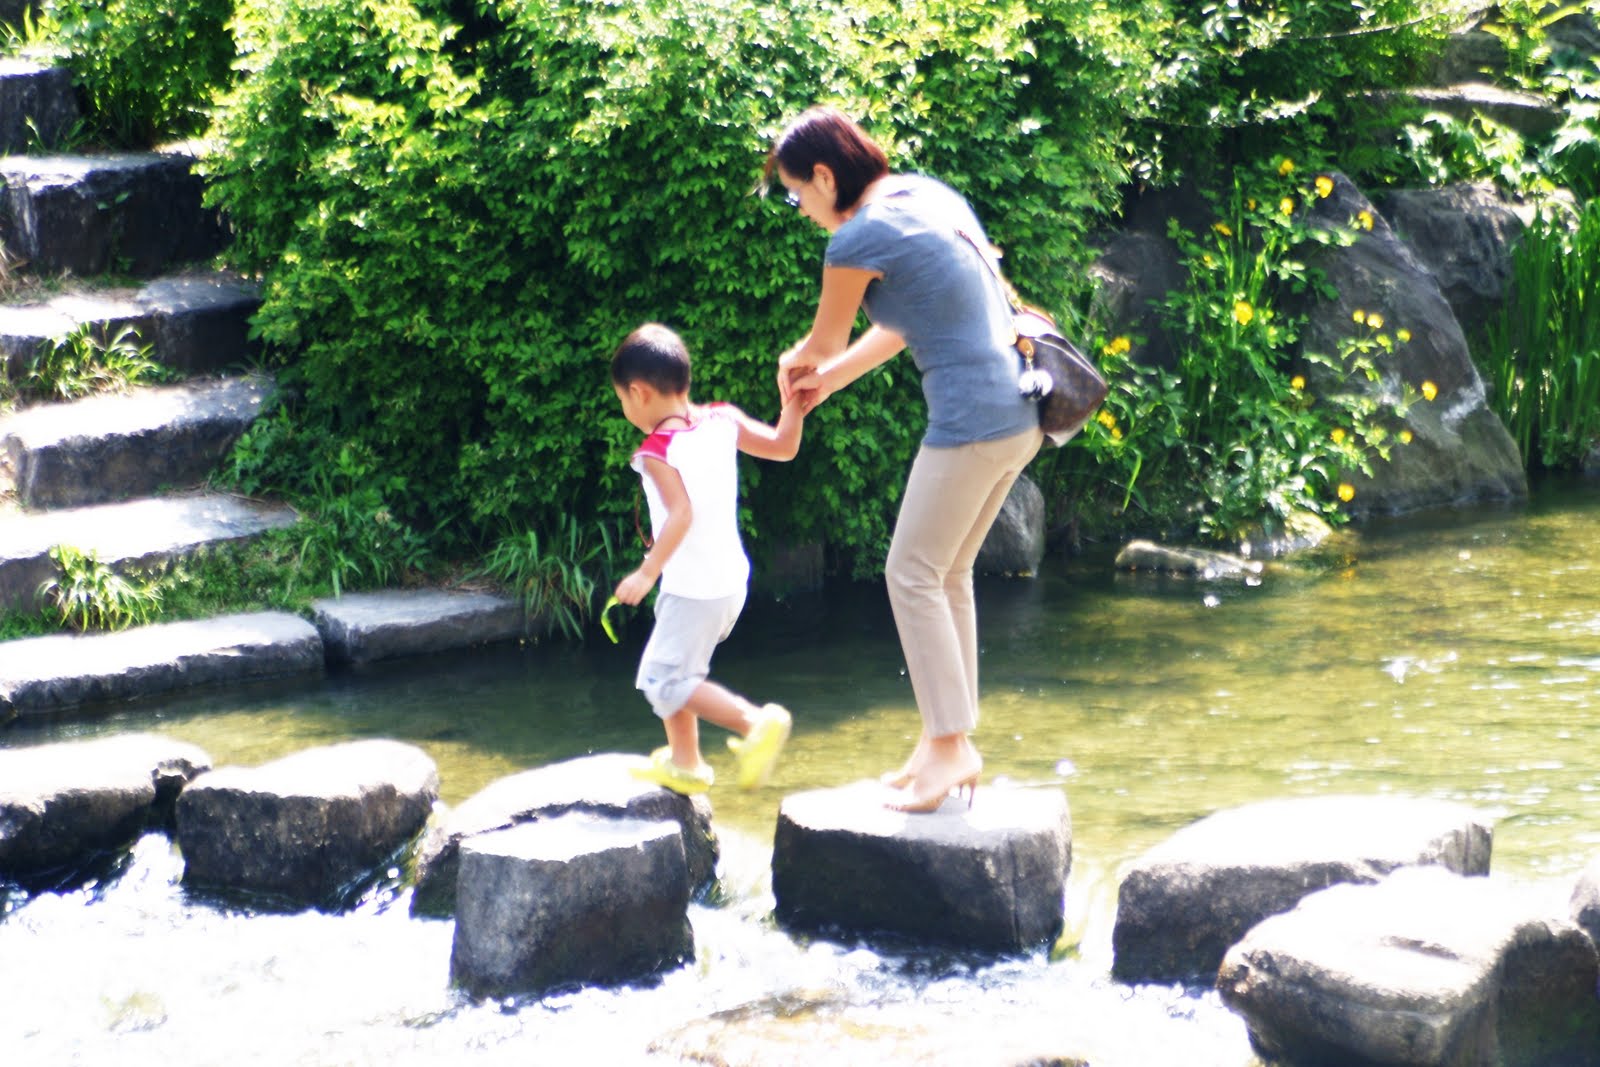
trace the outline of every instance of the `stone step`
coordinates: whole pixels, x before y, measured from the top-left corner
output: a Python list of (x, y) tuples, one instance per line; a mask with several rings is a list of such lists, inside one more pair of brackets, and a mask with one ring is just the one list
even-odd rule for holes
[(62, 709), (132, 700), (195, 687), (238, 683), (323, 671), (324, 657), (320, 637), (308, 621), (282, 611), (228, 615), (204, 620), (154, 624), (112, 633), (50, 635), (0, 643), (0, 726), (15, 719), (52, 718)]
[(13, 481), (19, 504), (31, 508), (73, 507), (153, 494), (161, 488), (192, 486), (203, 481), (255, 419), (273, 384), (269, 377), (252, 375), (233, 378), (199, 380), (179, 385), (136, 389), (127, 393), (96, 396), (69, 403), (43, 404), (0, 419), (0, 461)]
[(1061, 933), (1064, 917), (1064, 890), (1071, 864), (1071, 824), (1066, 795), (1058, 791), (991, 787), (974, 796), (970, 808), (951, 797), (933, 814), (903, 814), (885, 806), (895, 793), (876, 782), (861, 782), (837, 788), (814, 790), (785, 797), (780, 807), (773, 848), (772, 879), (776, 918), (786, 927), (808, 933), (855, 936), (887, 935), (982, 952), (1019, 953), (1048, 945)]
[(237, 368), (250, 362), (259, 348), (249, 337), (250, 320), (260, 305), (258, 286), (235, 275), (217, 272), (176, 275), (155, 279), (135, 288), (98, 289), (75, 287), (44, 300), (0, 306), (0, 355), (12, 380), (22, 378), (43, 345), (63, 338), (84, 326), (92, 326), (96, 335), (107, 339), (126, 327), (136, 332), (139, 345), (150, 347), (150, 357), (160, 364), (191, 375)]
[(203, 547), (252, 538), (268, 530), (292, 525), (298, 516), (287, 505), (267, 504), (219, 494), (201, 494), (191, 496), (151, 499), (35, 513), (13, 513), (0, 517), (0, 610), (34, 607), (39, 584), (56, 573), (48, 551), (60, 543), (72, 546), (114, 567), (153, 566), (192, 554)]
[(330, 663), (357, 665), (387, 659), (408, 657), (515, 639), (524, 633), (524, 612), (518, 601), (491, 593), (438, 589), (392, 589), (320, 599), (313, 603), (314, 620), (323, 636)]
[(224, 231), (216, 213), (202, 206), (203, 179), (192, 171), (193, 158), (178, 151), (37, 157), (12, 155), (0, 158), (0, 181), (5, 187), (0, 209), (0, 238), (9, 254), (23, 260), (22, 266), (34, 273), (72, 272), (83, 276), (115, 271), (150, 277), (177, 264), (210, 258), (224, 247)]
[[(0, 59), (0, 154), (20, 153), (38, 145), (56, 145), (80, 117), (69, 73), (66, 69), (46, 66), (15, 58)], [(8, 4), (0, 2), (0, 19), (4, 18)]]

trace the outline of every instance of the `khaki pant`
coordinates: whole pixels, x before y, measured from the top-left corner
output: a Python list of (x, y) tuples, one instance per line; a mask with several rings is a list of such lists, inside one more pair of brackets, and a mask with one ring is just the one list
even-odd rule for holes
[(1043, 439), (1040, 431), (1034, 430), (1010, 437), (949, 448), (922, 447), (916, 457), (905, 490), (885, 568), (889, 597), (925, 734), (932, 737), (971, 732), (978, 722), (978, 642), (972, 578), (972, 564), (1014, 481), (1037, 452)]

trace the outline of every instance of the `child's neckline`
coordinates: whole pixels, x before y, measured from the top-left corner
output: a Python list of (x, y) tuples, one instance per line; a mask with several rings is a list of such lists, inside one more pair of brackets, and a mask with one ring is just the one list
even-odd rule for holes
[(692, 409), (681, 413), (670, 413), (659, 420), (651, 430), (652, 435), (662, 430), (663, 426), (672, 420), (678, 419), (683, 422), (683, 429), (693, 428)]

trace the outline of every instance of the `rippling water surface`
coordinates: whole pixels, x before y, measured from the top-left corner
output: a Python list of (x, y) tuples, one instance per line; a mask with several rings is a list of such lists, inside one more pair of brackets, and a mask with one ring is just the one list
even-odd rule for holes
[[(698, 960), (648, 988), (582, 991), (533, 1002), (472, 1004), (448, 988), (451, 923), (409, 918), (404, 888), (380, 887), (352, 914), (250, 915), (189, 897), (177, 886), (183, 863), (163, 836), (146, 836), (111, 877), (68, 893), (6, 897), (0, 924), (0, 1062), (7, 1064), (328, 1064), (785, 1062), (986, 1064), (999, 1053), (1072, 1053), (1101, 1066), (1175, 1063), (1243, 1067), (1254, 1063), (1241, 1025), (1210, 993), (1110, 983), (1110, 932), (1119, 868), (1176, 829), (1218, 808), (1285, 795), (1383, 792), (1466, 801), (1496, 816), (1494, 869), (1522, 879), (1570, 879), (1600, 847), (1600, 493), (1544, 492), (1529, 507), (1454, 514), (1367, 527), (1252, 584), (1210, 585), (1111, 573), (1102, 558), (1049, 566), (1038, 580), (985, 581), (980, 588), (986, 782), (1066, 790), (1075, 834), (1065, 934), (1055, 954), (995, 962), (790, 938), (772, 924), (768, 870), (774, 815), (784, 793), (872, 776), (903, 758), (919, 728), (881, 589), (855, 588), (752, 610), (719, 655), (716, 676), (758, 700), (782, 700), (797, 714), (796, 734), (770, 787), (750, 794), (716, 790), (725, 902), (693, 908)], [(644, 751), (660, 743), (659, 727), (630, 685), (642, 626), (618, 648), (511, 648), (364, 670), (312, 685), (220, 693), (150, 704), (95, 722), (0, 734), (0, 746), (142, 729), (197, 742), (219, 763), (253, 764), (314, 744), (378, 735), (416, 742), (439, 762), (445, 801), (455, 803), (507, 773), (594, 751)], [(714, 727), (705, 729), (706, 753), (731, 771)]]

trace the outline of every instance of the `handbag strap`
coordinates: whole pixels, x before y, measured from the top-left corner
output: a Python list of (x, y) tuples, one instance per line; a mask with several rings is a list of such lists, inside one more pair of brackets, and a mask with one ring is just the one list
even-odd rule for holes
[(997, 263), (999, 252), (991, 245), (981, 245), (967, 230), (957, 227), (955, 232), (972, 246), (982, 261), (989, 269), (999, 286), (1006, 303), (1013, 314), (1019, 313), (1023, 308), (1014, 288), (1001, 273)]

